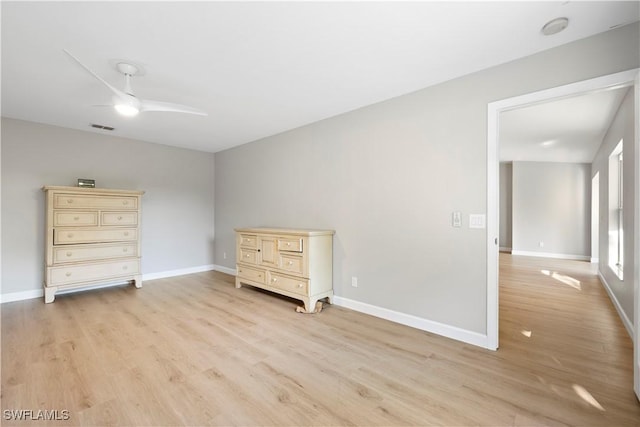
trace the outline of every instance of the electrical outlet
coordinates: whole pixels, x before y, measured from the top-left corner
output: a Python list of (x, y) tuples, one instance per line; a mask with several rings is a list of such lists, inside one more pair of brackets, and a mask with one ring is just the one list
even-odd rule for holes
[(452, 226), (454, 227), (458, 227), (458, 228), (462, 226), (461, 213), (460, 211), (454, 211), (452, 214)]
[(353, 276), (351, 280), (351, 283), (352, 287), (356, 287), (357, 289), (358, 285), (358, 278), (354, 276)]

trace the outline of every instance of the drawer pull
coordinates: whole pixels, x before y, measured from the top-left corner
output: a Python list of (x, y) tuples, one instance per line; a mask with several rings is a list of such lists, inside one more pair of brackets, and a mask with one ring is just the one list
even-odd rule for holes
[(128, 265), (127, 267), (126, 265), (122, 267), (123, 270), (127, 270), (128, 269)]
[(72, 233), (68, 233), (67, 237), (70, 238), (71, 238), (75, 235)]
[(124, 232), (124, 236), (128, 236), (129, 234), (129, 232)]
[(126, 201), (125, 199), (122, 203), (124, 204), (122, 205), (127, 205), (128, 203), (127, 199)]
[(69, 204), (73, 203), (73, 199), (67, 199), (67, 203)]
[(294, 265), (293, 264), (293, 261), (288, 261), (287, 265), (288, 264), (290, 266)]
[(277, 282), (277, 278), (272, 278), (272, 282), (275, 282), (273, 283)]
[(287, 242), (287, 246), (290, 247), (291, 245), (291, 243), (289, 242)]
[(74, 218), (75, 221), (78, 221), (79, 219), (78, 215), (77, 217), (76, 215)]
[(304, 285), (301, 283), (299, 283), (298, 286), (298, 288), (303, 288)]
[(246, 254), (245, 256), (246, 258), (250, 258), (250, 254)]
[(66, 256), (69, 257), (73, 256), (72, 255), (72, 252), (66, 252)]
[(73, 274), (71, 272), (66, 272), (66, 277), (69, 277)]
[(123, 252), (128, 252), (128, 248), (123, 248)]
[(122, 220), (122, 216), (118, 216), (117, 218), (118, 220)]

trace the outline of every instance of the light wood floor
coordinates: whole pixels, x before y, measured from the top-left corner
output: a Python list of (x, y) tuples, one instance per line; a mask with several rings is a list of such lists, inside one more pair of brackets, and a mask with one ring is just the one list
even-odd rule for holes
[(54, 409), (70, 411), (71, 420), (50, 422), (34, 421), (33, 425), (268, 425), (287, 426), (372, 425), (523, 426), (542, 425), (639, 426), (640, 407), (632, 391), (632, 344), (616, 313), (588, 263), (538, 259), (501, 255), (500, 350), (492, 352), (331, 305), (315, 316), (295, 313), (297, 302), (247, 287), (235, 290), (231, 276), (213, 272), (146, 282), (143, 288), (123, 287), (59, 296), (54, 304), (45, 305), (40, 299), (2, 305), (2, 425), (29, 425), (4, 419), (5, 409)]

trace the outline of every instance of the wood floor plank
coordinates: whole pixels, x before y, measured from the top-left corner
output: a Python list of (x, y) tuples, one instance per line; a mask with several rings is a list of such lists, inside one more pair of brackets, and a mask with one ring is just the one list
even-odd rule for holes
[[(500, 350), (493, 352), (332, 305), (312, 316), (294, 312), (299, 302), (247, 286), (236, 290), (233, 277), (216, 271), (144, 282), (144, 288), (119, 287), (62, 295), (52, 305), (33, 300), (1, 305), (1, 410), (30, 409), (69, 410), (71, 418), (54, 425), (109, 426), (129, 425), (360, 426), (432, 425), (591, 426), (640, 426), (640, 406), (632, 390), (632, 343), (590, 263), (500, 255)], [(3, 426), (47, 425), (39, 421), (3, 420)]]

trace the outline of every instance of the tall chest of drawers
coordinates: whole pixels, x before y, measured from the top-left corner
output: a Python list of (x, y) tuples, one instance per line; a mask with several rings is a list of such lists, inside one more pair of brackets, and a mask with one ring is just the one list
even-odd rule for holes
[(50, 186), (45, 186), (46, 202), (45, 276), (44, 291), (45, 303), (54, 302), (56, 291), (81, 288), (87, 286), (132, 281), (138, 289), (142, 286), (140, 238), (141, 204), (142, 191)]
[(314, 311), (316, 302), (326, 297), (331, 304), (333, 300), (332, 274), (332, 264), (333, 230), (306, 230), (263, 228), (237, 228), (236, 233), (236, 255), (237, 265), (236, 288), (240, 288), (243, 283), (288, 296), (303, 301), (307, 312)]

